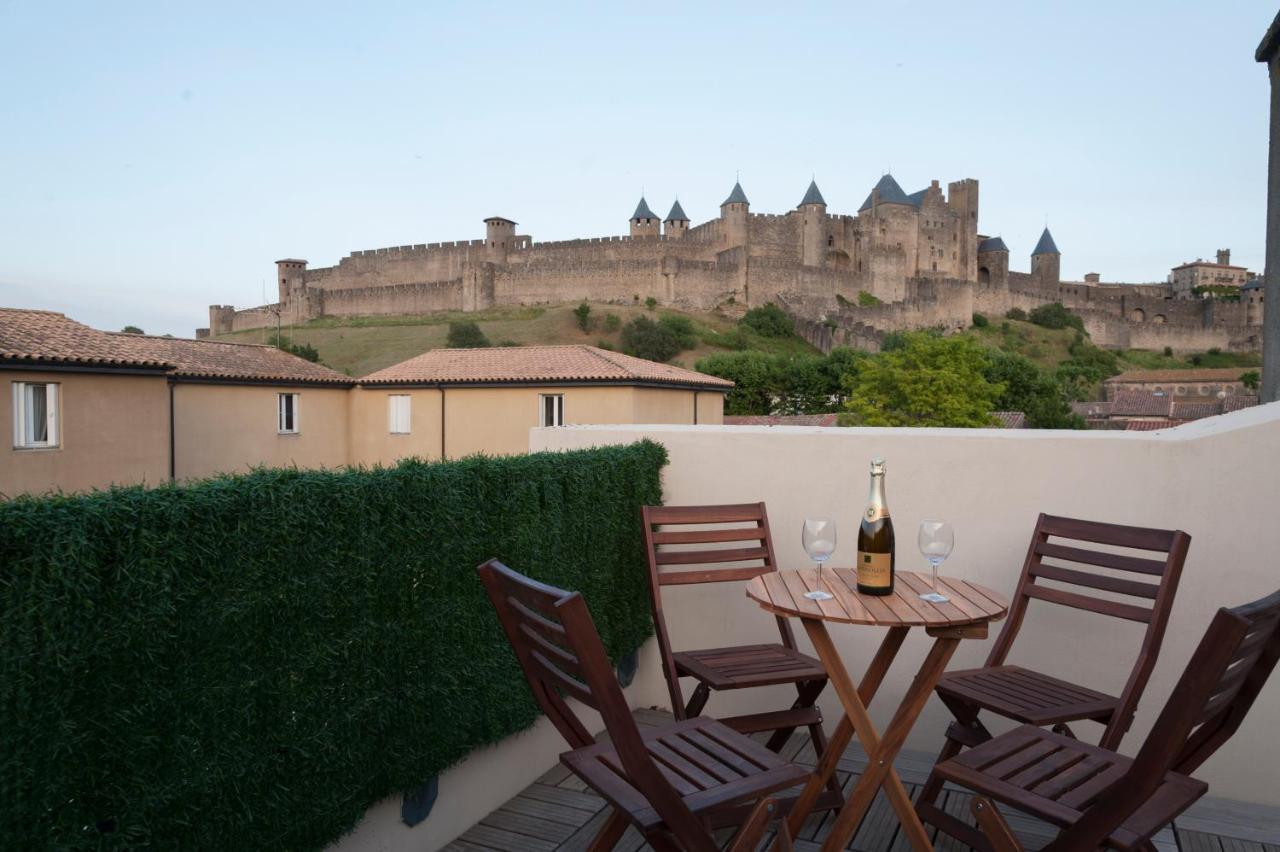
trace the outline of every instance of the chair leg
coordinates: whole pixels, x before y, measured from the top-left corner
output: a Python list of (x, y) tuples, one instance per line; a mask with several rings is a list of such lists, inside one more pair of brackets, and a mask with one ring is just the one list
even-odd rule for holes
[(704, 682), (699, 682), (685, 708), (685, 718), (692, 718), (699, 715), (709, 699), (710, 691), (710, 687)]
[[(736, 834), (727, 852), (754, 852), (770, 822), (777, 814), (778, 810), (775, 800), (771, 798), (765, 798), (758, 801)], [(785, 820), (782, 829), (785, 833)]]
[[(919, 811), (921, 805), (933, 805), (942, 791), (943, 781), (936, 771), (931, 772), (917, 799), (917, 810)], [(948, 737), (945, 741), (942, 749), (934, 762), (934, 766), (943, 763), (959, 754), (962, 748), (961, 743)], [(924, 820), (924, 814), (920, 814)]]
[(606, 821), (589, 846), (589, 852), (610, 852), (616, 845), (627, 828), (628, 823), (626, 818), (620, 811), (613, 809)]
[(971, 809), (984, 833), (991, 842), (994, 852), (1023, 852), (1023, 847), (1004, 818), (989, 799), (979, 796), (972, 801)]
[[(819, 680), (801, 682), (797, 684), (797, 698), (790, 709), (801, 709), (813, 706), (828, 681), (824, 678)], [(775, 731), (766, 744), (766, 748), (775, 752), (779, 751), (786, 743), (794, 732), (795, 728), (780, 728)]]

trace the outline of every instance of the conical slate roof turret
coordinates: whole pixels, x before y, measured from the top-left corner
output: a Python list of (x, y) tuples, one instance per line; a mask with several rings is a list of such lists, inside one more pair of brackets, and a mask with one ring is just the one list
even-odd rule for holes
[(650, 210), (644, 197), (642, 196), (636, 209), (631, 218), (632, 220), (653, 219), (657, 219), (656, 215)]
[(877, 183), (860, 208), (859, 212), (870, 209), (872, 205), (872, 197), (878, 189), (879, 203), (911, 204), (911, 201), (891, 174), (886, 173)]
[(665, 221), (670, 222), (686, 222), (690, 221), (677, 199), (673, 204), (669, 213)]
[(826, 203), (816, 184), (816, 179), (810, 181), (811, 182), (802, 200), (798, 206), (802, 207), (811, 204), (819, 204), (825, 206)]
[(736, 180), (734, 186), (730, 194), (720, 206), (733, 203), (750, 204), (739, 182)]
[(1049, 230), (1046, 226), (1039, 240), (1032, 253), (1033, 255), (1050, 254), (1061, 254), (1057, 247)]
[(985, 238), (977, 247), (977, 253), (1000, 251), (1008, 252), (1008, 248), (1000, 236)]

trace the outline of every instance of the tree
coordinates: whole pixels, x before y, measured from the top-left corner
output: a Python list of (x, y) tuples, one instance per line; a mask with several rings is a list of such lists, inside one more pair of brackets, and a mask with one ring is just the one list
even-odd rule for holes
[(1097, 385), (1105, 379), (1118, 374), (1120, 370), (1118, 359), (1115, 353), (1095, 347), (1082, 333), (1077, 333), (1073, 342), (1068, 346), (1069, 358), (1058, 365), (1055, 375), (1070, 399), (1081, 400), (1089, 398)]
[(309, 344), (301, 344), (293, 342), (289, 337), (277, 332), (272, 332), (268, 339), (268, 344), (308, 361), (319, 364), (320, 358), (320, 353), (315, 347)]
[(1084, 420), (1072, 412), (1067, 394), (1059, 380), (1051, 373), (1042, 369), (1029, 359), (1021, 355), (1000, 350), (988, 350), (984, 375), (989, 382), (1002, 384), (1005, 389), (996, 400), (994, 410), (1003, 411), (1022, 411), (1026, 416), (1027, 426), (1031, 428), (1084, 428)]
[(767, 337), (780, 338), (791, 337), (794, 333), (794, 320), (774, 303), (768, 303), (759, 307), (748, 310), (742, 318), (741, 323), (761, 335)]
[(725, 412), (732, 415), (813, 414), (837, 411), (843, 402), (843, 382), (858, 370), (858, 364), (870, 356), (847, 348), (837, 348), (828, 356), (797, 356), (769, 355), (756, 351), (712, 355), (697, 362), (696, 370), (731, 380), (736, 384), (726, 397)]
[(696, 365), (697, 371), (734, 381), (735, 385), (726, 395), (724, 413), (730, 415), (767, 415), (773, 413), (773, 405), (778, 386), (776, 371), (776, 359), (757, 351), (748, 352), (715, 354), (699, 360)]
[(644, 359), (662, 362), (666, 362), (683, 350), (691, 347), (684, 345), (680, 335), (667, 324), (656, 322), (645, 316), (637, 316), (624, 326), (621, 333), (621, 341), (624, 352)]
[(989, 319), (984, 315), (980, 313), (974, 313), (972, 316), (972, 325), (976, 328), (985, 328), (989, 326)]
[(1024, 321), (1027, 319), (1027, 314), (1025, 310), (1019, 307), (1015, 307), (1006, 312), (1006, 318), (1011, 320)]
[(860, 425), (879, 426), (928, 426), (977, 427), (994, 425), (991, 413), (1004, 390), (1003, 384), (990, 382), (983, 373), (987, 365), (985, 349), (973, 339), (965, 336), (942, 337), (925, 331), (905, 334), (903, 347), (888, 352), (884, 351), (862, 363), (849, 382), (849, 399), (844, 405), (851, 419)]
[(1048, 329), (1060, 329), (1071, 327), (1083, 331), (1083, 320), (1060, 303), (1056, 302), (1037, 307), (1030, 312), (1028, 318), (1032, 323)]
[(133, 325), (127, 325), (122, 328), (122, 333), (142, 335), (146, 333), (140, 327)]
[(485, 348), (491, 345), (488, 339), (474, 321), (450, 322), (447, 337), (447, 348)]
[(1260, 373), (1257, 369), (1244, 372), (1241, 376), (1240, 379), (1244, 387), (1256, 393), (1260, 383)]
[(573, 311), (580, 329), (585, 332), (589, 330), (591, 307), (586, 301), (582, 301)]

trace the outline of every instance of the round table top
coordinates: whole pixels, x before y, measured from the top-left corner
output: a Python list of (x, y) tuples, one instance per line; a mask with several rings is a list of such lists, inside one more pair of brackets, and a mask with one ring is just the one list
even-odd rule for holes
[(1000, 620), (1007, 614), (1008, 599), (982, 586), (940, 574), (941, 592), (951, 599), (945, 603), (931, 603), (920, 599), (920, 594), (932, 591), (931, 575), (897, 570), (893, 593), (883, 596), (858, 594), (854, 569), (828, 566), (823, 569), (822, 588), (834, 595), (831, 600), (815, 601), (804, 597), (805, 592), (818, 588), (817, 569), (782, 570), (757, 576), (748, 583), (746, 594), (764, 609), (779, 615), (867, 625), (940, 627), (959, 626)]

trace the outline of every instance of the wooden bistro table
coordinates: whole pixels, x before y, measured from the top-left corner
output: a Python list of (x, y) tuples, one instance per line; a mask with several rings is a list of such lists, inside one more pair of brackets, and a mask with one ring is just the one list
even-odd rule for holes
[[(894, 593), (883, 597), (858, 594), (853, 569), (826, 567), (821, 586), (835, 597), (817, 602), (804, 597), (804, 593), (819, 587), (815, 568), (772, 572), (755, 577), (748, 585), (746, 594), (768, 612), (800, 619), (843, 705), (844, 713), (813, 775), (792, 808), (787, 822), (794, 837), (806, 819), (855, 732), (867, 755), (868, 764), (838, 815), (822, 850), (840, 850), (846, 846), (881, 787), (898, 816), (905, 834), (915, 850), (932, 850), (931, 842), (892, 763), (962, 638), (986, 638), (989, 623), (1004, 618), (1009, 604), (1004, 597), (984, 587), (955, 579), (939, 577), (950, 602), (935, 604), (920, 600), (919, 594), (932, 590), (928, 575), (897, 571)], [(883, 735), (877, 733), (866, 710), (911, 627), (922, 627), (935, 641)], [(888, 627), (886, 633), (859, 686), (854, 684), (828, 632), (826, 622)]]

